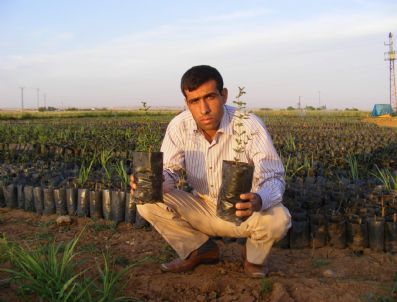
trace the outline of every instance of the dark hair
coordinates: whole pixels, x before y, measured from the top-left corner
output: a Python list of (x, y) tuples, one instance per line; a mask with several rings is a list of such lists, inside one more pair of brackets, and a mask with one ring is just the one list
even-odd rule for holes
[(185, 97), (185, 90), (192, 91), (196, 89), (200, 86), (206, 82), (210, 80), (215, 80), (217, 89), (222, 94), (223, 86), (223, 80), (221, 75), (218, 70), (213, 67), (206, 65), (198, 65), (200, 66), (195, 66), (191, 68), (185, 72), (181, 79), (181, 91)]

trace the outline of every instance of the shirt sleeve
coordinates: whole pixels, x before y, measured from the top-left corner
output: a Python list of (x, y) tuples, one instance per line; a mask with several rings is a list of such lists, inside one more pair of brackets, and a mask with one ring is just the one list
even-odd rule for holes
[(251, 134), (251, 139), (246, 149), (248, 153), (248, 157), (252, 160), (255, 167), (254, 172), (253, 190), (262, 198), (262, 206), (261, 210), (264, 211), (281, 202), (285, 190), (284, 169), (282, 162), (274, 146), (270, 135), (261, 120), (257, 117), (250, 114), (250, 118), (246, 120), (249, 124), (249, 128), (252, 129)]
[(184, 160), (183, 137), (178, 130), (177, 125), (171, 121), (167, 128), (162, 144), (161, 148), (161, 152), (163, 152), (163, 177), (164, 175), (163, 189), (164, 193), (169, 192), (175, 188), (179, 180), (179, 175), (178, 171), (181, 171), (185, 169)]

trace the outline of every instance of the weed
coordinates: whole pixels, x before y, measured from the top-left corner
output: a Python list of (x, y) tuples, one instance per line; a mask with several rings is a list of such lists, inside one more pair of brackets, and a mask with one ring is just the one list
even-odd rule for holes
[(273, 283), (269, 278), (263, 278), (260, 283), (260, 294), (263, 295), (267, 295), (272, 291)]
[(130, 262), (129, 259), (124, 256), (117, 256), (115, 259), (115, 264), (120, 266), (124, 267), (128, 266)]
[(126, 284), (127, 283), (120, 283), (120, 279), (127, 274), (130, 269), (134, 266), (138, 265), (140, 263), (138, 262), (130, 265), (117, 272), (115, 269), (116, 261), (110, 261), (108, 255), (103, 254), (103, 267), (97, 265), (97, 269), (99, 273), (100, 286), (96, 286), (96, 292), (100, 298), (96, 301), (100, 302), (123, 301), (131, 301), (131, 298), (125, 297), (118, 297), (117, 294), (122, 291)]
[(84, 252), (91, 254), (97, 254), (101, 252), (101, 250), (96, 243), (93, 242), (89, 243), (83, 244), (79, 246), (79, 251)]
[(61, 243), (57, 245), (55, 243), (49, 244), (46, 248), (42, 248), (34, 250), (29, 250), (17, 244), (11, 243), (5, 238), (1, 241), (1, 245), (5, 250), (8, 257), (13, 266), (11, 269), (0, 269), (3, 271), (10, 273), (12, 279), (18, 286), (22, 293), (33, 293), (42, 299), (48, 301), (82, 301), (80, 300), (90, 301), (88, 289), (89, 285), (84, 282), (78, 282), (78, 279), (83, 275), (85, 271), (74, 273), (78, 263), (75, 260), (76, 254), (74, 251), (83, 231), (77, 237), (65, 245)]
[(52, 241), (54, 239), (54, 235), (50, 232), (46, 230), (42, 230), (44, 231), (41, 231), (35, 234), (34, 238), (37, 240)]
[(103, 231), (110, 231), (113, 233), (115, 233), (117, 229), (117, 224), (113, 222), (102, 222), (98, 220), (93, 220), (93, 224), (89, 224), (89, 228), (96, 234)]
[(353, 155), (349, 154), (346, 159), (346, 163), (347, 162), (349, 166), (349, 170), (350, 176), (352, 180), (357, 180), (359, 179), (358, 164), (357, 158)]
[(397, 293), (397, 272), (395, 272), (394, 277), (393, 284), (391, 292), (392, 295), (396, 295)]
[(318, 268), (326, 266), (330, 264), (330, 261), (323, 259), (313, 259), (312, 261), (312, 265), (316, 268)]

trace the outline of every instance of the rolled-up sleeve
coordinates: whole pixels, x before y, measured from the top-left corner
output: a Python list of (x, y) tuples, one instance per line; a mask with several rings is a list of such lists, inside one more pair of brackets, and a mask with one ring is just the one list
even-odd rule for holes
[(260, 196), (262, 200), (262, 211), (266, 210), (282, 201), (283, 196), (285, 189), (285, 182), (284, 178), (285, 172), (282, 162), (274, 146), (271, 138), (262, 121), (258, 117), (254, 116), (249, 119), (250, 129), (252, 129), (250, 142), (247, 146), (248, 157), (251, 159), (255, 167), (254, 173), (253, 188), (254, 192)]

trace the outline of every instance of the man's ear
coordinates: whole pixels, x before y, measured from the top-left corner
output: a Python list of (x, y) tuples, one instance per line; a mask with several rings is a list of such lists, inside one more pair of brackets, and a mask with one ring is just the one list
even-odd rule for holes
[(227, 88), (223, 88), (221, 95), (222, 95), (223, 99), (223, 104), (226, 104), (228, 96), (228, 92)]

